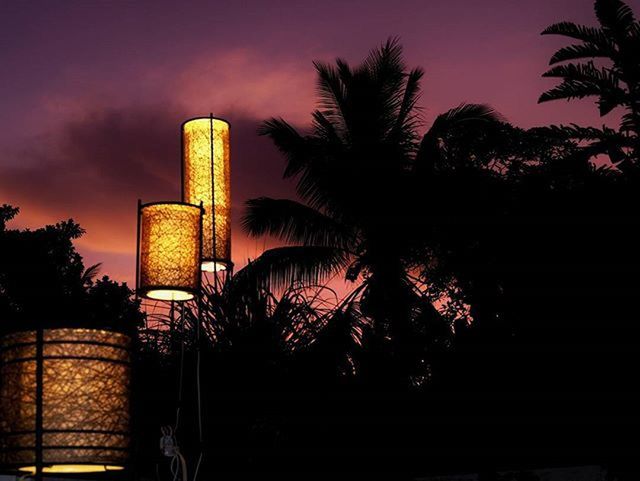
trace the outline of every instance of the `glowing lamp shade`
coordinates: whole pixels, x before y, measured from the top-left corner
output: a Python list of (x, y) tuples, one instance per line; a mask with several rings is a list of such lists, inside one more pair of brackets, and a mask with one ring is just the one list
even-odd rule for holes
[(2, 379), (0, 390), (0, 453), (2, 465), (27, 473), (35, 473), (38, 465), (43, 473), (83, 473), (122, 470), (128, 461), (130, 440), (130, 338), (122, 333), (91, 329), (62, 328), (37, 331), (26, 331), (4, 335), (0, 340), (0, 375)]
[(231, 216), (230, 161), (230, 127), (227, 121), (211, 117), (190, 119), (182, 124), (182, 189), (184, 202), (198, 205), (202, 204), (204, 209), (203, 226), (203, 245), (202, 270), (209, 272), (225, 270), (231, 266)]
[(167, 301), (185, 301), (193, 298), (200, 286), (200, 264), (201, 252), (202, 210), (200, 206), (177, 202), (148, 203), (139, 207), (139, 215), (138, 292), (143, 296), (151, 299)]

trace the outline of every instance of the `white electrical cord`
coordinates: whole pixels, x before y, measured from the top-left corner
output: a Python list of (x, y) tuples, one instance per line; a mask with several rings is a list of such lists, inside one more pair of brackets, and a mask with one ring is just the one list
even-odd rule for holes
[(177, 481), (181, 473), (182, 481), (188, 481), (186, 461), (179, 449), (176, 438), (171, 427), (170, 426), (166, 426), (161, 428), (162, 436), (160, 440), (160, 449), (164, 455), (171, 458), (170, 464), (170, 468), (172, 476), (172, 481)]
[(203, 457), (203, 452), (201, 451), (195, 468), (194, 473), (193, 481), (196, 481), (199, 470)]

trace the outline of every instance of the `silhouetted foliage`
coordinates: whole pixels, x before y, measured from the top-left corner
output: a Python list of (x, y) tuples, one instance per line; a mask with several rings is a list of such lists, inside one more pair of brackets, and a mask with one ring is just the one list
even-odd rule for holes
[[(279, 118), (265, 122), (262, 132), (271, 137), (286, 157), (285, 177), (295, 177), (301, 201), (260, 198), (249, 202), (244, 226), (251, 235), (273, 235), (292, 245), (266, 251), (247, 271), (258, 284), (269, 280), (276, 287), (297, 280), (314, 284), (339, 272), (354, 283), (353, 305), (364, 322), (362, 347), (354, 358), (355, 376), (342, 400), (351, 414), (371, 420), (354, 432), (344, 424), (332, 425), (341, 435), (314, 427), (313, 434), (295, 433), (312, 447), (311, 435), (336, 443), (334, 453), (350, 448), (334, 439), (349, 435), (350, 443), (386, 455), (395, 447), (433, 453), (426, 468), (423, 456), (386, 463), (361, 453), (371, 471), (382, 465), (407, 473), (443, 469), (490, 471), (502, 466), (520, 467), (545, 462), (604, 464), (621, 472), (632, 472), (630, 452), (624, 442), (640, 425), (634, 405), (640, 399), (633, 374), (638, 371), (639, 330), (635, 322), (640, 261), (634, 233), (639, 228), (637, 179), (618, 162), (619, 170), (593, 166), (587, 158), (598, 149), (575, 142), (584, 138), (564, 128), (520, 129), (509, 124), (484, 105), (462, 105), (436, 118), (424, 136), (418, 135), (419, 120), (414, 109), (420, 71), (405, 71), (398, 45), (390, 41), (356, 69), (339, 59), (333, 67), (317, 63), (321, 104), (310, 133), (304, 135)], [(391, 398), (370, 391), (371, 387), (420, 387)], [(329, 402), (315, 416), (337, 416), (341, 410)], [(413, 427), (394, 425), (406, 417)], [(449, 308), (433, 308), (436, 301), (445, 301)]]
[[(192, 473), (201, 449), (198, 439), (198, 382), (196, 366), (200, 366), (201, 409), (206, 434), (204, 451), (206, 461), (201, 468), (202, 476), (220, 476), (220, 472), (251, 472), (265, 469), (262, 454), (282, 443), (291, 442), (289, 429), (281, 421), (298, 408), (287, 403), (292, 400), (290, 390), (315, 392), (335, 389), (353, 374), (349, 358), (358, 344), (358, 335), (351, 330), (359, 324), (356, 313), (347, 309), (335, 311), (335, 294), (326, 288), (290, 286), (277, 296), (265, 288), (256, 289), (240, 271), (233, 277), (205, 285), (202, 301), (174, 307), (168, 314), (157, 316), (166, 328), (143, 334), (143, 343), (139, 392), (140, 425), (137, 432), (140, 440), (139, 463), (146, 467), (157, 465), (167, 473), (169, 460), (163, 458), (156, 448), (160, 425), (172, 426), (177, 432), (181, 450), (187, 458)], [(167, 378), (174, 382), (175, 389), (167, 389)], [(228, 452), (229, 456), (219, 456), (219, 452)]]
[[(561, 35), (581, 42), (560, 49), (551, 58), (549, 64), (554, 66), (542, 76), (546, 77), (561, 78), (560, 84), (541, 95), (539, 102), (563, 99), (579, 99), (587, 97), (596, 97), (600, 115), (605, 116), (619, 106), (624, 109), (619, 131), (604, 126), (600, 129), (593, 127), (581, 127), (577, 125), (554, 127), (556, 131), (574, 139), (589, 142), (584, 152), (588, 157), (606, 153), (613, 163), (622, 169), (638, 171), (640, 160), (640, 55), (640, 24), (636, 19), (629, 5), (620, 0), (595, 0), (595, 11), (600, 27), (584, 26), (565, 21), (552, 25), (543, 31), (542, 35)], [(607, 60), (603, 66), (593, 61)], [(582, 59), (592, 59), (586, 62), (574, 62)]]
[(85, 269), (82, 259), (72, 243), (84, 233), (83, 229), (71, 220), (33, 230), (8, 229), (6, 223), (18, 213), (18, 209), (5, 205), (0, 211), (0, 315), (2, 331), (23, 330), (40, 327), (86, 327), (107, 328), (132, 333), (141, 325), (142, 317), (138, 302), (132, 299), (132, 291), (124, 284), (119, 284), (106, 277), (94, 281), (99, 269), (99, 264)]

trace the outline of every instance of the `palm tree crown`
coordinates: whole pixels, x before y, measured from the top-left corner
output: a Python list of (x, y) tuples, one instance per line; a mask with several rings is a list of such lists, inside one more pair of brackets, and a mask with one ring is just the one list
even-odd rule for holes
[(297, 191), (303, 202), (285, 199), (258, 198), (248, 201), (243, 226), (251, 236), (274, 235), (289, 245), (268, 250), (250, 265), (253, 274), (282, 286), (298, 281), (317, 283), (342, 272), (349, 281), (361, 281), (348, 300), (360, 299), (361, 310), (373, 319), (374, 329), (389, 338), (401, 336), (409, 319), (414, 315), (420, 294), (412, 274), (420, 271), (429, 261), (424, 249), (430, 238), (430, 213), (437, 209), (428, 201), (428, 174), (435, 168), (442, 153), (441, 144), (448, 131), (460, 125), (470, 126), (495, 124), (499, 119), (490, 108), (480, 105), (463, 105), (439, 116), (422, 140), (416, 131), (421, 124), (417, 105), (423, 71), (418, 68), (408, 71), (403, 61), (401, 45), (394, 38), (370, 53), (361, 65), (353, 67), (340, 58), (332, 65), (317, 62), (319, 109), (313, 112), (311, 133), (303, 135), (283, 119), (272, 118), (262, 125), (261, 134), (269, 136), (286, 158), (285, 176), (297, 179)]

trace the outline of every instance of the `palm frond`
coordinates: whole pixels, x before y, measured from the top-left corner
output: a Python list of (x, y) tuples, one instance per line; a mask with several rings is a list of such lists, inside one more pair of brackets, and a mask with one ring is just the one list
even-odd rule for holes
[(288, 246), (270, 249), (264, 252), (256, 259), (250, 262), (234, 276), (235, 282), (241, 282), (248, 286), (262, 286), (266, 285), (276, 289), (286, 288), (297, 283), (308, 284), (317, 284), (346, 268), (350, 257), (342, 250), (334, 247), (314, 246)]
[(288, 243), (297, 243), (305, 245), (314, 245), (347, 249), (352, 244), (353, 234), (344, 226), (317, 210), (292, 200), (261, 197), (256, 199), (249, 200), (246, 204), (247, 209), (242, 221), (243, 227), (250, 236), (272, 235)]
[(92, 282), (99, 273), (102, 267), (102, 263), (97, 263), (87, 268), (82, 275), (82, 285), (86, 285)]
[(620, 106), (625, 104), (627, 100), (627, 94), (621, 89), (614, 89), (616, 90), (607, 91), (603, 92), (597, 102), (600, 116), (604, 116), (610, 112), (614, 109)]
[(358, 303), (352, 300), (344, 306), (333, 311), (317, 334), (313, 342), (309, 347), (311, 351), (323, 359), (327, 359), (326, 365), (332, 367), (337, 375), (348, 377), (355, 375), (358, 370), (357, 356), (364, 342), (365, 331), (370, 327), (370, 321), (360, 312)]
[(309, 155), (308, 143), (307, 139), (300, 135), (297, 130), (283, 119), (272, 118), (263, 122), (257, 134), (270, 137), (280, 152), (285, 155), (287, 163), (284, 174), (285, 178), (290, 177), (298, 173), (308, 161)]
[(541, 32), (541, 35), (560, 35), (591, 43), (596, 45), (605, 46), (609, 43), (609, 41), (604, 31), (600, 28), (583, 26), (570, 22), (565, 21), (551, 25)]
[(640, 125), (638, 125), (638, 121), (637, 116), (632, 113), (633, 112), (628, 112), (622, 116), (621, 123), (621, 130), (624, 132), (634, 132), (640, 130)]
[(591, 43), (586, 43), (582, 44), (576, 44), (561, 48), (556, 53), (555, 52), (548, 63), (551, 65), (569, 60), (588, 58), (599, 58), (606, 57), (611, 58), (615, 56), (615, 48), (612, 44), (606, 45), (599, 45)]
[(603, 125), (602, 128), (590, 127), (584, 127), (574, 124), (569, 125), (555, 125), (537, 128), (538, 131), (551, 137), (558, 138), (565, 138), (580, 142), (589, 142), (588, 145), (581, 147), (577, 153), (583, 158), (588, 159), (603, 154), (608, 155), (612, 163), (616, 164), (625, 161), (628, 157), (624, 150), (633, 146), (633, 139), (623, 133)]
[[(565, 86), (562, 91), (556, 91), (555, 95), (562, 94), (571, 94), (571, 97), (558, 97), (561, 98), (572, 98), (574, 93), (580, 93), (596, 91), (599, 98), (598, 103), (601, 116), (605, 115), (617, 106), (624, 105), (627, 101), (627, 94), (625, 90), (620, 87), (620, 81), (617, 72), (611, 69), (605, 68), (596, 68), (592, 61), (585, 64), (576, 64), (558, 65), (552, 68), (543, 75), (545, 77), (556, 77), (563, 78)], [(595, 95), (591, 93), (588, 95)]]
[(604, 68), (598, 68), (591, 62), (585, 63), (558, 65), (550, 69), (541, 76), (551, 78), (564, 78), (569, 80), (590, 81), (602, 84), (609, 84), (614, 87), (617, 87), (619, 83), (617, 76), (613, 73), (611, 69)]
[(296, 186), (296, 190), (299, 196), (309, 205), (315, 209), (324, 209), (332, 211), (332, 208), (337, 200), (333, 195), (334, 191), (330, 187), (333, 178), (339, 175), (337, 170), (332, 169), (330, 162), (319, 159), (303, 171)]
[(543, 94), (539, 99), (539, 103), (551, 100), (561, 99), (582, 98), (589, 96), (598, 96), (600, 115), (605, 115), (618, 106), (623, 105), (627, 102), (627, 93), (620, 86), (618, 74), (614, 70), (606, 68), (596, 68), (592, 61), (585, 64), (577, 64), (557, 65), (545, 73), (542, 77), (557, 77), (565, 79), (561, 84)]
[(595, 9), (596, 15), (601, 25), (606, 29), (611, 31), (618, 39), (622, 39), (629, 31), (633, 27), (635, 20), (632, 9), (625, 3), (620, 0), (596, 0), (595, 5)]
[(391, 37), (380, 47), (372, 50), (364, 62), (363, 66), (370, 74), (374, 78), (380, 81), (380, 84), (394, 90), (402, 80), (406, 68), (403, 60), (402, 47), (398, 37)]
[(353, 76), (352, 70), (349, 64), (343, 59), (338, 58), (334, 61), (336, 62), (336, 66), (339, 76), (342, 81), (344, 85), (348, 85)]
[(631, 45), (636, 48), (640, 47), (640, 22), (636, 21), (632, 26), (629, 31), (629, 40)]
[(341, 130), (346, 130), (350, 120), (348, 117), (347, 100), (347, 87), (345, 80), (348, 82), (350, 77), (351, 71), (348, 65), (345, 61), (338, 59), (340, 68), (337, 68), (332, 65), (320, 62), (313, 62), (318, 76), (317, 85), (317, 90), (319, 99), (319, 106), (325, 116), (329, 117), (336, 125)]
[(537, 131), (554, 137), (562, 137), (582, 141), (601, 140), (605, 138), (615, 138), (619, 141), (623, 141), (624, 136), (615, 130), (605, 126), (601, 128), (580, 126), (576, 124), (564, 125), (553, 125), (546, 127), (540, 127), (536, 128)]
[(319, 138), (328, 146), (332, 145), (335, 147), (341, 147), (343, 143), (343, 140), (337, 130), (335, 125), (322, 111), (317, 110), (312, 113), (314, 132), (314, 136)]
[(334, 128), (334, 124), (319, 111), (314, 111), (313, 116), (314, 135), (307, 138), (309, 153), (305, 163), (295, 174), (299, 174), (296, 187), (298, 195), (312, 208), (324, 210), (329, 209), (336, 200), (332, 195), (336, 188), (336, 184), (345, 178), (345, 171), (348, 167), (349, 151), (350, 142), (340, 138)]
[(567, 100), (577, 98), (579, 99), (591, 96), (600, 96), (601, 90), (597, 85), (592, 82), (576, 81), (571, 80), (563, 82), (555, 87), (545, 92), (539, 97), (538, 102), (539, 103), (555, 100), (565, 99)]
[(437, 117), (431, 127), (423, 137), (416, 156), (415, 165), (416, 171), (429, 172), (439, 163), (442, 156), (440, 141), (451, 131), (462, 126), (472, 129), (491, 129), (498, 126), (504, 121), (503, 117), (490, 106), (483, 104), (460, 104), (459, 106), (451, 109)]
[[(360, 105), (362, 112), (370, 111), (363, 120), (375, 121), (371, 126), (376, 126), (380, 135), (384, 136), (394, 131), (397, 124), (397, 118), (401, 109), (408, 77), (406, 66), (403, 60), (402, 47), (397, 37), (391, 37), (381, 46), (371, 51), (359, 70), (360, 103), (354, 105)], [(411, 81), (419, 80), (418, 78)]]
[(482, 104), (460, 104), (459, 106), (449, 110), (437, 117), (427, 135), (433, 135), (436, 133), (440, 135), (455, 126), (462, 124), (489, 124), (503, 122), (503, 117), (488, 105)]
[(408, 75), (404, 89), (404, 93), (397, 117), (396, 123), (393, 134), (397, 137), (403, 132), (413, 133), (416, 127), (416, 122), (419, 118), (416, 109), (416, 105), (420, 98), (420, 82), (425, 73), (422, 69), (418, 68), (411, 71)]

